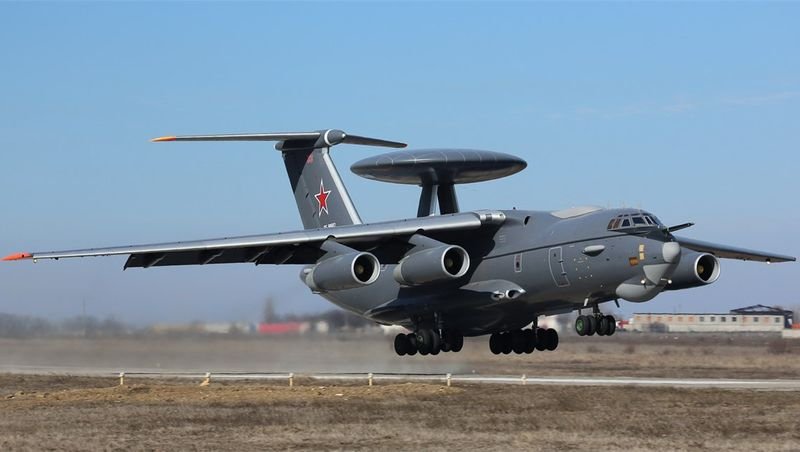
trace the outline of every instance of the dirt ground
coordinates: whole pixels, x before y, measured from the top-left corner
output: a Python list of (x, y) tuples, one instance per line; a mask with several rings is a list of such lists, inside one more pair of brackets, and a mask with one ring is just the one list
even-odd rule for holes
[[(298, 378), (294, 389), (280, 383), (215, 381), (203, 388), (197, 380), (157, 380), (131, 376), (121, 388), (112, 375), (119, 370), (303, 372), (411, 372), (501, 374), (537, 376), (610, 376), (789, 379), (800, 379), (800, 341), (788, 342), (772, 336), (620, 335), (610, 338), (581, 338), (565, 336), (557, 352), (536, 352), (531, 355), (493, 356), (483, 340), (468, 340), (462, 353), (423, 357), (396, 357), (391, 351), (391, 337), (340, 336), (324, 338), (161, 338), (0, 340), (0, 450), (302, 450), (456, 450), (460, 449), (609, 450), (800, 450), (800, 391), (498, 385), (391, 383), (381, 381), (371, 388), (363, 384), (327, 384)], [(109, 375), (105, 377), (75, 376), (80, 374)]]
[(732, 390), (608, 387), (599, 388), (472, 385), (396, 384), (323, 386), (305, 381), (292, 388), (253, 382), (215, 383), (202, 388), (196, 382), (140, 379), (120, 387), (116, 379), (0, 374), (0, 450), (108, 450), (112, 449), (155, 450), (473, 450), (506, 450), (521, 448), (537, 450), (643, 450), (797, 450), (800, 446), (800, 392), (767, 392)]
[(612, 337), (582, 337), (563, 335), (558, 349), (553, 352), (535, 352), (530, 355), (491, 355), (485, 338), (468, 339), (461, 353), (442, 353), (437, 356), (397, 357), (392, 350), (392, 336), (345, 336), (290, 338), (231, 338), (225, 337), (165, 338), (161, 337), (89, 339), (0, 339), (0, 372), (15, 373), (44, 370), (74, 373), (110, 373), (140, 369), (170, 371), (220, 371), (279, 372), (434, 373), (525, 374), (531, 376), (592, 376), (706, 378), (796, 378), (800, 376), (800, 340), (782, 340), (774, 335), (735, 336), (618, 334)]

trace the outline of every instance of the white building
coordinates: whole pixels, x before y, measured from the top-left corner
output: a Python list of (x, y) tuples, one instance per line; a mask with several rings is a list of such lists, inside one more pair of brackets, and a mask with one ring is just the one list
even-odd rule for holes
[(785, 316), (781, 314), (745, 314), (723, 313), (637, 313), (633, 315), (630, 330), (642, 332), (781, 332), (785, 327)]

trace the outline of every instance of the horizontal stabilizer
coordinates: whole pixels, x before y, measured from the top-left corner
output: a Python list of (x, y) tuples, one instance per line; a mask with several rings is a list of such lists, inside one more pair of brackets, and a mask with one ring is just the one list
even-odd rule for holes
[(343, 143), (361, 145), (401, 148), (407, 147), (405, 143), (398, 142), (347, 134), (340, 130), (332, 129), (317, 131), (305, 132), (263, 133), (233, 134), (207, 135), (173, 136), (166, 136), (152, 139), (153, 142), (176, 141), (280, 141), (284, 142), (303, 143), (315, 148), (332, 146)]

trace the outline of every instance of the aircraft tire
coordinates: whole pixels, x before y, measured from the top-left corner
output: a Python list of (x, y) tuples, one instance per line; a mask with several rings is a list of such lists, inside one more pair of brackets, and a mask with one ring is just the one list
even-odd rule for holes
[(575, 329), (576, 333), (580, 336), (585, 336), (587, 332), (587, 324), (588, 322), (585, 315), (579, 315), (575, 321)]
[(408, 340), (405, 334), (401, 333), (397, 334), (394, 340), (394, 349), (397, 355), (402, 356), (406, 355), (408, 353), (409, 345)]
[(489, 340), (489, 346), (490, 350), (494, 355), (498, 355), (502, 352), (502, 348), (501, 339), (498, 333), (492, 333)]
[(596, 333), (597, 329), (597, 321), (595, 317), (593, 316), (585, 316), (587, 320), (587, 331), (586, 335), (588, 336), (592, 336)]
[(515, 354), (523, 354), (527, 348), (526, 339), (525, 333), (521, 330), (516, 330), (510, 333), (512, 345), (512, 349)]
[(609, 334), (610, 329), (609, 322), (607, 316), (599, 316), (597, 322), (597, 334), (600, 336), (605, 336)]
[(513, 349), (512, 336), (509, 331), (505, 333), (501, 333), (500, 338), (501, 336), (502, 352), (505, 356), (511, 353)]
[(615, 335), (614, 334), (616, 330), (616, 320), (613, 316), (609, 315), (605, 317), (608, 319), (609, 325), (609, 330), (607, 334), (609, 336)]
[(431, 345), (431, 354), (437, 354), (441, 351), (442, 343), (443, 342), (442, 338), (437, 331), (431, 331), (432, 340)]
[(547, 350), (546, 345), (547, 337), (546, 330), (541, 328), (536, 328), (536, 342), (535, 347), (537, 351), (543, 351)]
[(559, 338), (557, 332), (553, 329), (546, 329), (547, 336), (546, 349), (549, 351), (554, 351), (558, 346), (559, 342)]
[(425, 329), (419, 330), (416, 334), (416, 340), (418, 349), (421, 355), (425, 355), (429, 354), (433, 349), (439, 347), (439, 343), (433, 338), (437, 337), (432, 330)]
[(464, 342), (464, 338), (462, 334), (456, 331), (453, 331), (452, 336), (451, 351), (455, 353), (459, 352), (462, 350)]
[(527, 329), (523, 331), (525, 342), (525, 348), (524, 353), (529, 354), (533, 352), (536, 348), (536, 337), (535, 332), (531, 329)]

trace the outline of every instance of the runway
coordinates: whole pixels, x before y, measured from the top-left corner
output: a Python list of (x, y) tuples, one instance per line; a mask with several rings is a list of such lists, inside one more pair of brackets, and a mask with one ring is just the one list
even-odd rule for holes
[(0, 372), (11, 374), (77, 376), (100, 377), (120, 377), (120, 373), (130, 382), (138, 378), (170, 378), (202, 380), (208, 378), (213, 381), (257, 380), (293, 382), (301, 379), (308, 380), (333, 382), (338, 381), (351, 383), (361, 381), (365, 384), (378, 384), (382, 382), (423, 382), (449, 384), (484, 384), (598, 387), (603, 386), (625, 386), (675, 388), (706, 388), (748, 390), (793, 391), (800, 391), (800, 379), (731, 379), (607, 377), (603, 376), (589, 377), (517, 375), (492, 375), (443, 373), (374, 373), (278, 372), (205, 372), (138, 368), (130, 369), (103, 369), (79, 367), (0, 366)]

